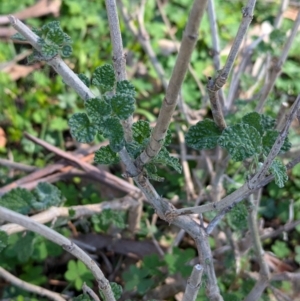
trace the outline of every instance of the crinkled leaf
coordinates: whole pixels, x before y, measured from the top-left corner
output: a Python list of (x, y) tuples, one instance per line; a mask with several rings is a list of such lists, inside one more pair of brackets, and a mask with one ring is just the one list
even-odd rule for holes
[(111, 150), (110, 146), (105, 146), (103, 147), (102, 147), (98, 150), (95, 153), (94, 162), (100, 164), (115, 164), (119, 162), (120, 160), (120, 159), (119, 155)]
[(46, 36), (49, 30), (57, 28), (59, 29), (60, 27), (60, 22), (58, 21), (51, 21), (53, 22), (49, 22), (42, 26), (42, 28), (40, 30), (43, 35)]
[(288, 178), (286, 166), (278, 159), (275, 159), (272, 163), (271, 168), (270, 166), (269, 171), (273, 174), (275, 179), (275, 183), (279, 188), (283, 188), (285, 183), (287, 182)]
[(151, 134), (151, 131), (150, 122), (141, 120), (136, 122), (132, 125), (133, 139), (136, 141), (140, 144), (143, 145), (145, 141), (145, 140), (149, 138)]
[(164, 178), (159, 176), (157, 173), (157, 169), (155, 165), (153, 163), (149, 163), (144, 166), (147, 174), (147, 177), (151, 180), (153, 180), (159, 182), (163, 182), (164, 180)]
[(103, 135), (110, 140), (110, 147), (114, 152), (118, 152), (125, 146), (124, 133), (123, 129), (118, 119), (114, 117), (110, 117), (104, 121), (103, 126)]
[(263, 127), (261, 123), (261, 115), (259, 113), (255, 112), (252, 112), (247, 114), (242, 118), (242, 122), (249, 125), (254, 127), (262, 136), (263, 133)]
[(259, 154), (261, 151), (261, 147), (262, 141), (261, 136), (257, 130), (252, 126), (242, 123), (240, 123), (235, 125), (227, 127), (222, 133), (221, 137), (218, 140), (218, 144), (227, 150), (232, 157), (233, 160), (238, 161), (242, 161), (250, 157), (255, 154)]
[(240, 202), (241, 203), (236, 204), (227, 216), (227, 220), (230, 227), (234, 230), (242, 230), (246, 228), (247, 228), (247, 223), (248, 211), (244, 203)]
[(205, 149), (211, 149), (215, 147), (216, 147), (219, 138), (221, 134), (221, 131), (213, 121), (209, 119), (205, 119), (205, 120), (199, 122), (195, 125), (190, 127), (190, 128), (185, 136), (186, 144), (191, 147), (198, 150)]
[(51, 44), (62, 45), (64, 41), (64, 32), (59, 27), (55, 27), (50, 29), (49, 29), (45, 37), (44, 36), (45, 41), (47, 44)]
[(275, 123), (276, 125), (276, 120), (273, 118), (267, 115), (263, 114), (261, 114), (261, 124), (263, 128), (264, 133), (265, 131), (274, 129)]
[(134, 98), (135, 98), (135, 89), (133, 85), (129, 82), (130, 81), (125, 80), (117, 82), (116, 89), (116, 93), (119, 94), (125, 94)]
[(59, 50), (58, 46), (56, 45), (43, 44), (41, 48), (41, 52), (45, 59), (47, 59), (52, 58), (58, 54), (58, 50)]
[(39, 210), (44, 210), (52, 206), (59, 206), (63, 204), (64, 200), (63, 196), (61, 194), (60, 190), (56, 187), (46, 182), (41, 182), (40, 184), (39, 182), (33, 193), (35, 194), (37, 198), (37, 202), (34, 202), (32, 205), (33, 208)]
[(172, 141), (172, 134), (169, 128), (167, 131), (167, 132), (166, 136), (164, 140), (164, 146), (165, 146), (169, 145)]
[(0, 231), (0, 253), (8, 244), (8, 237), (7, 233), (1, 230)]
[(72, 53), (73, 49), (72, 46), (68, 45), (64, 45), (60, 50), (59, 48), (60, 55), (63, 57), (70, 57)]
[(79, 74), (78, 75), (78, 76), (83, 83), (88, 87), (90, 86), (90, 80), (85, 74), (81, 73)]
[(28, 191), (22, 188), (17, 188), (10, 191), (4, 195), (0, 198), (0, 206), (2, 206), (15, 211), (22, 214), (28, 214), (31, 208), (31, 204), (35, 202), (36, 200), (34, 196)]
[(11, 36), (11, 39), (22, 41), (27, 41), (27, 39), (21, 34), (17, 32), (17, 33)]
[[(275, 130), (268, 130), (265, 134), (262, 139), (263, 149), (263, 151), (266, 156), (268, 155), (276, 140), (279, 134), (280, 133)], [(286, 137), (286, 138), (283, 145), (280, 150), (280, 153), (288, 152), (291, 147), (291, 144), (288, 139), (288, 137)]]
[(95, 125), (90, 123), (90, 121), (88, 117), (85, 113), (76, 113), (70, 118), (68, 123), (69, 125), (72, 137), (76, 139), (79, 142), (84, 143), (88, 143), (92, 142), (96, 134), (97, 130), (97, 129)]
[(144, 147), (136, 141), (132, 141), (132, 142), (126, 144), (126, 149), (131, 157), (135, 159), (140, 155), (143, 150)]
[(162, 148), (159, 153), (152, 161), (154, 163), (160, 163), (164, 165), (168, 165), (174, 169), (179, 173), (181, 173), (182, 169), (182, 167), (178, 159), (179, 158), (172, 157), (164, 146)]
[(114, 89), (115, 81), (115, 77), (114, 70), (112, 66), (108, 64), (104, 65), (96, 68), (93, 74), (92, 79), (92, 84), (98, 87), (101, 93), (103, 93), (103, 94), (108, 91), (112, 91)]
[[(117, 300), (121, 297), (123, 290), (122, 286), (114, 282), (110, 282), (110, 285), (115, 298), (115, 300)], [(99, 291), (99, 295), (100, 293), (101, 300), (105, 300), (105, 297), (102, 291), (100, 289)]]
[(94, 300), (92, 299), (86, 294), (82, 294), (74, 298), (71, 299), (74, 301), (90, 301)]
[(116, 115), (116, 116), (122, 120), (126, 119), (132, 115), (135, 109), (135, 99), (131, 96), (127, 94), (120, 94), (118, 93), (111, 98), (111, 106), (113, 111)]
[(101, 99), (97, 98), (92, 98), (94, 99), (90, 99), (85, 102), (85, 108), (87, 112), (88, 115), (94, 123), (100, 126), (101, 126), (105, 118), (109, 117), (111, 113), (111, 108), (110, 104)]
[(63, 40), (64, 44), (69, 44), (73, 43), (72, 39), (71, 38), (68, 34), (64, 33), (63, 32), (64, 36), (64, 42)]

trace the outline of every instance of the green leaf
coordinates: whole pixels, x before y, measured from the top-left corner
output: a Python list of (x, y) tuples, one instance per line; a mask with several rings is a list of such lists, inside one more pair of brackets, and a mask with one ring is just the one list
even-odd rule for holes
[(247, 124), (254, 127), (262, 136), (263, 132), (263, 127), (261, 123), (261, 115), (256, 112), (252, 112), (247, 114), (242, 118), (242, 122), (245, 124)]
[(142, 145), (146, 142), (144, 141), (149, 138), (151, 134), (151, 131), (150, 122), (141, 120), (134, 123), (133, 123), (132, 127), (133, 139)]
[(70, 118), (68, 123), (69, 125), (72, 137), (76, 139), (78, 142), (85, 143), (89, 143), (93, 141), (95, 136), (97, 132), (97, 129), (95, 125), (90, 123), (90, 121), (88, 117), (85, 113), (76, 113)]
[(45, 59), (49, 59), (52, 58), (58, 54), (58, 51), (59, 49), (57, 45), (53, 45), (43, 44), (41, 48), (41, 52)]
[(98, 150), (95, 153), (94, 162), (100, 164), (115, 164), (121, 161), (119, 155), (111, 150), (110, 146), (105, 146), (103, 147), (102, 147)]
[(118, 152), (125, 146), (124, 133), (123, 129), (118, 119), (114, 117), (111, 117), (104, 121), (102, 130), (105, 137), (109, 139), (110, 143), (110, 147), (114, 152)]
[(263, 128), (263, 130), (264, 132), (268, 130), (274, 129), (275, 123), (276, 125), (276, 120), (269, 116), (264, 114), (261, 114), (261, 124)]
[(94, 123), (101, 126), (103, 122), (104, 118), (106, 118), (110, 116), (111, 112), (111, 106), (103, 100), (98, 98), (94, 98), (92, 99), (88, 99), (85, 103), (85, 108), (86, 110), (88, 115)]
[(101, 212), (101, 214), (93, 215), (92, 217), (92, 221), (94, 225), (98, 232), (106, 232), (110, 225), (114, 224), (117, 228), (122, 229), (126, 228), (125, 218), (125, 213), (121, 211), (115, 211), (110, 209), (106, 209)]
[(92, 77), (92, 84), (98, 87), (101, 93), (105, 93), (114, 89), (115, 81), (115, 77), (114, 70), (112, 66), (108, 64), (99, 67), (95, 69), (95, 70)]
[(27, 214), (29, 213), (31, 208), (31, 204), (35, 202), (36, 200), (34, 196), (28, 191), (24, 189), (20, 188), (17, 188), (10, 191), (4, 195), (0, 198), (0, 205), (7, 208), (15, 211), (22, 214)]
[(54, 44), (59, 45), (63, 44), (64, 40), (64, 32), (58, 27), (54, 27), (49, 30), (44, 38), (46, 43), (49, 44)]
[[(268, 130), (265, 134), (262, 139), (263, 148), (263, 152), (266, 156), (268, 155), (276, 140), (279, 134), (280, 133), (275, 130)], [(286, 137), (286, 138), (283, 145), (280, 150), (280, 153), (288, 152), (291, 147), (291, 144), (288, 139), (288, 137)]]
[(7, 233), (1, 230), (0, 231), (0, 253), (8, 244), (8, 237)]
[(81, 73), (79, 74), (78, 75), (78, 76), (83, 83), (88, 87), (90, 86), (90, 80), (85, 74)]
[(43, 35), (46, 36), (49, 30), (50, 31), (52, 29), (60, 28), (60, 22), (58, 21), (51, 21), (53, 22), (49, 22), (45, 24), (44, 24), (40, 30)]
[[(121, 297), (123, 290), (122, 286), (114, 282), (110, 282), (110, 285), (114, 295), (115, 299), (117, 300)], [(105, 300), (105, 298), (102, 292), (103, 291), (99, 291), (100, 293), (101, 298), (102, 296), (102, 300)]]
[(122, 120), (124, 120), (130, 117), (133, 113), (135, 109), (135, 99), (131, 96), (127, 94), (120, 94), (118, 93), (111, 98), (111, 106), (113, 111), (116, 115), (116, 116)]
[(186, 144), (191, 147), (198, 150), (205, 149), (211, 149), (216, 147), (219, 138), (221, 134), (221, 131), (213, 121), (209, 119), (203, 119), (205, 120), (199, 122), (195, 125), (190, 127), (190, 128), (185, 136)]
[(275, 184), (280, 188), (283, 188), (288, 179), (286, 166), (278, 159), (275, 159), (272, 163), (271, 168), (270, 166), (269, 170), (273, 176), (274, 175), (275, 180)]
[(71, 299), (74, 301), (92, 301), (92, 299), (86, 294), (82, 294), (74, 298)]
[(11, 39), (22, 41), (27, 41), (27, 39), (21, 34), (17, 32), (17, 33), (11, 36)]
[(56, 187), (46, 182), (41, 182), (40, 184), (39, 182), (33, 193), (35, 194), (37, 198), (37, 202), (34, 202), (32, 205), (33, 208), (39, 210), (44, 210), (51, 207), (52, 206), (57, 206), (55, 207), (62, 205), (64, 201), (64, 199), (61, 194), (60, 190)]
[(17, 250), (17, 256), (19, 261), (21, 262), (25, 262), (29, 260), (33, 252), (34, 248), (34, 244), (35, 234), (31, 232), (27, 232), (26, 235), (22, 236), (21, 235), (14, 246), (15, 250)]
[(153, 180), (159, 182), (163, 182), (164, 180), (164, 178), (159, 176), (157, 173), (157, 168), (153, 163), (149, 163), (144, 166), (145, 168), (146, 174), (147, 172), (147, 177), (151, 180)]
[(288, 247), (287, 243), (282, 241), (276, 240), (274, 244), (271, 247), (272, 251), (276, 254), (275, 255), (282, 259), (287, 258), (289, 255), (291, 251)]
[(60, 50), (59, 48), (60, 55), (63, 57), (70, 57), (73, 51), (73, 50), (72, 46), (68, 45), (64, 45)]
[(164, 146), (162, 148), (159, 153), (152, 161), (154, 163), (160, 163), (164, 165), (168, 165), (174, 169), (179, 173), (183, 172), (182, 171), (182, 167), (178, 159), (179, 158), (172, 157)]
[(231, 228), (236, 231), (246, 229), (248, 224), (247, 222), (248, 212), (247, 208), (244, 203), (241, 202), (239, 203), (233, 207), (233, 209), (228, 213), (227, 218), (228, 223)]
[(117, 82), (116, 90), (116, 94), (125, 94), (133, 98), (135, 98), (135, 89), (133, 85), (128, 81), (126, 80), (121, 81)]
[(252, 156), (261, 152), (261, 147), (262, 141), (261, 136), (257, 130), (253, 127), (247, 124), (240, 123), (235, 125), (227, 127), (222, 133), (221, 137), (218, 140), (218, 144), (227, 150), (232, 157), (233, 161), (242, 161)]
[[(139, 144), (137, 141), (133, 141), (129, 143), (126, 143), (126, 149), (131, 157), (134, 159), (136, 159), (142, 152), (144, 148), (143, 145)], [(148, 141), (148, 139), (144, 141)]]

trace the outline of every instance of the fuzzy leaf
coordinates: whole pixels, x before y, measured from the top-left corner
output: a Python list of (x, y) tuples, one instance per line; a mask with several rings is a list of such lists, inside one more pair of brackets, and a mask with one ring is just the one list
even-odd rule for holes
[(152, 163), (149, 163), (144, 166), (147, 174), (147, 177), (151, 180), (153, 180), (159, 182), (163, 182), (164, 180), (164, 178), (159, 176), (158, 174), (157, 176), (157, 170), (156, 166)]
[(261, 114), (261, 124), (263, 128), (264, 133), (265, 131), (274, 129), (275, 123), (276, 125), (276, 120), (269, 116), (264, 114)]
[(8, 244), (8, 237), (7, 233), (1, 230), (0, 231), (0, 253)]
[(109, 117), (111, 113), (111, 108), (110, 104), (109, 104), (103, 100), (98, 98), (92, 98), (94, 99), (90, 99), (85, 102), (85, 108), (87, 112), (88, 115), (94, 123), (101, 126), (105, 118)]
[(4, 195), (0, 198), (0, 206), (2, 206), (15, 211), (22, 214), (27, 214), (29, 213), (31, 208), (31, 204), (35, 202), (36, 200), (34, 196), (28, 191), (24, 189), (20, 188), (17, 188), (10, 191)]
[(128, 81), (126, 80), (121, 81), (117, 82), (116, 91), (117, 94), (125, 94), (134, 98), (135, 98), (135, 89), (133, 85)]
[(126, 144), (126, 149), (131, 157), (134, 159), (135, 159), (140, 155), (143, 150), (144, 147), (136, 141), (132, 141), (132, 142)]
[(94, 162), (100, 164), (115, 164), (119, 162), (120, 160), (120, 159), (119, 155), (112, 151), (110, 147), (111, 146), (106, 146), (102, 147), (98, 150), (95, 153)]
[(20, 262), (27, 262), (30, 258), (33, 252), (34, 248), (34, 244), (35, 234), (31, 232), (27, 232), (25, 236), (22, 236), (19, 238), (14, 246), (14, 249), (17, 250), (17, 257)]
[(90, 123), (90, 121), (88, 117), (85, 113), (75, 113), (69, 120), (69, 125), (72, 137), (76, 139), (79, 142), (84, 143), (88, 143), (92, 142), (96, 134), (97, 130), (96, 126), (95, 125)]
[(17, 33), (11, 36), (11, 39), (22, 41), (27, 41), (27, 39), (21, 34), (17, 32)]
[(51, 28), (47, 33), (44, 39), (47, 44), (51, 44), (62, 45), (64, 41), (64, 32), (58, 27), (53, 27), (55, 28)]
[(43, 44), (41, 48), (41, 52), (45, 59), (48, 59), (52, 58), (58, 54), (58, 49), (59, 49), (57, 45), (53, 45)]
[(288, 179), (286, 166), (280, 161), (281, 160), (276, 159), (272, 162), (271, 168), (270, 166), (269, 171), (273, 174), (275, 179), (275, 183), (279, 188), (283, 188)]
[(172, 134), (169, 128), (167, 131), (167, 132), (166, 136), (164, 140), (164, 146), (165, 146), (169, 145), (172, 141)]
[(205, 119), (205, 120), (199, 122), (195, 125), (190, 127), (190, 128), (185, 136), (186, 141), (187, 145), (193, 148), (198, 150), (205, 149), (211, 149), (216, 147), (217, 143), (218, 140), (221, 134), (221, 131), (213, 121), (209, 119)]
[(78, 75), (78, 76), (83, 83), (88, 87), (90, 86), (90, 81), (89, 79), (85, 74), (81, 73), (79, 74)]
[(64, 200), (59, 189), (56, 187), (46, 182), (42, 182), (37, 184), (37, 186), (33, 192), (36, 197), (37, 197), (37, 202), (32, 203), (32, 207), (37, 210), (44, 210), (51, 207), (51, 206), (55, 206), (57, 207), (63, 204)]
[(111, 106), (113, 111), (116, 115), (116, 116), (122, 120), (126, 119), (132, 115), (135, 109), (134, 102), (135, 104), (135, 99), (131, 96), (127, 94), (115, 94), (111, 99)]
[(42, 28), (40, 30), (43, 36), (46, 36), (49, 30), (50, 31), (52, 29), (59, 29), (60, 27), (60, 22), (58, 21), (54, 21), (50, 22), (42, 26)]
[(74, 301), (92, 301), (92, 299), (86, 294), (82, 294), (74, 298), (71, 299)]
[(112, 91), (114, 89), (115, 81), (115, 77), (114, 70), (112, 66), (108, 64), (104, 65), (96, 68), (93, 74), (92, 79), (92, 84), (98, 87), (101, 93), (103, 93), (103, 94), (108, 91)]
[[(122, 286), (114, 282), (110, 282), (110, 285), (115, 298), (115, 300), (117, 300), (121, 297), (123, 290)], [(99, 293), (101, 297), (101, 300), (105, 300), (105, 297), (102, 291), (100, 290), (99, 289)]]
[(256, 112), (252, 112), (247, 114), (242, 118), (242, 122), (245, 124), (247, 124), (254, 127), (262, 136), (263, 132), (263, 128), (261, 124), (261, 115)]
[(72, 46), (68, 45), (64, 45), (59, 51), (61, 56), (64, 57), (70, 57), (72, 53), (73, 49)]
[(140, 144), (143, 145), (144, 141), (149, 138), (151, 134), (151, 131), (150, 122), (141, 120), (136, 122), (132, 125), (133, 139), (136, 141)]
[(118, 119), (114, 117), (110, 117), (104, 121), (102, 130), (105, 137), (109, 139), (110, 143), (110, 147), (114, 152), (118, 152), (125, 146), (124, 133), (123, 129)]
[(152, 161), (154, 163), (160, 163), (164, 165), (168, 165), (174, 169), (179, 173), (181, 173), (182, 169), (182, 167), (178, 159), (174, 157), (171, 156), (165, 147), (162, 147), (162, 148), (159, 153)]
[[(268, 155), (276, 140), (279, 134), (276, 130), (268, 130), (264, 136), (263, 135), (262, 141), (263, 147), (263, 151), (266, 156)], [(280, 153), (288, 152), (291, 147), (291, 144), (288, 139), (288, 137), (286, 137), (286, 138), (283, 145), (280, 150)]]
[(247, 124), (241, 123), (235, 125), (227, 127), (222, 133), (221, 137), (218, 140), (218, 144), (227, 150), (232, 157), (233, 161), (242, 161), (250, 157), (255, 154), (259, 154), (261, 151), (261, 145), (262, 141), (261, 136), (257, 130), (253, 127)]

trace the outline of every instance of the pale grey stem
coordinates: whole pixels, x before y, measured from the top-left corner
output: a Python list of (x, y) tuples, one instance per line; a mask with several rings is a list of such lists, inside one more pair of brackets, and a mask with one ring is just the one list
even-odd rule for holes
[[(88, 217), (103, 212), (103, 210), (109, 209), (117, 211), (124, 210), (122, 211), (129, 210), (136, 205), (136, 201), (129, 196), (125, 197), (120, 199), (107, 202), (103, 202), (99, 204), (93, 204), (76, 206), (68, 207), (52, 207), (47, 210), (31, 216), (30, 219), (37, 223), (44, 224), (52, 221), (58, 218), (65, 218), (65, 223), (70, 219), (77, 219), (81, 217)], [(10, 234), (21, 232), (26, 230), (25, 228), (17, 224), (9, 224), (11, 223), (0, 226), (0, 230)], [(71, 217), (69, 211), (74, 210), (74, 213)], [(61, 220), (60, 225), (63, 224)]]
[(255, 110), (260, 113), (262, 110), (264, 106), (264, 104), (269, 94), (273, 88), (275, 84), (276, 80), (280, 74), (282, 69), (282, 67), (286, 60), (288, 55), (288, 53), (297, 34), (300, 23), (300, 11), (299, 9), (294, 25), (288, 38), (285, 44), (282, 52), (280, 57), (277, 59), (278, 58), (273, 58), (273, 63), (270, 69), (270, 76), (268, 81), (263, 89), (263, 90), (262, 94), (261, 94), (257, 105)]
[(208, 240), (208, 237), (204, 229), (200, 228), (200, 232), (199, 237), (195, 240), (197, 247), (198, 250), (201, 250), (201, 258), (202, 260), (200, 262), (203, 267), (205, 272), (207, 276), (206, 290), (206, 294), (207, 298), (211, 301), (223, 301), (222, 295), (221, 297), (216, 277), (213, 263), (213, 259), (211, 251)]
[(182, 301), (192, 301), (196, 300), (199, 289), (201, 286), (201, 282), (203, 271), (203, 266), (199, 264), (198, 264), (193, 267), (193, 269), (191, 275), (188, 280), (187, 283), (186, 289), (182, 299)]
[(105, 277), (101, 270), (95, 262), (81, 249), (67, 238), (50, 228), (46, 226), (34, 221), (27, 216), (18, 213), (8, 209), (0, 206), (0, 219), (6, 221), (18, 224), (22, 226), (27, 229), (39, 234), (51, 241), (60, 246), (65, 250), (83, 262), (87, 266), (94, 276), (98, 284), (99, 289), (102, 291), (105, 296), (106, 300), (115, 301), (115, 299), (108, 280)]
[(276, 156), (277, 156), (288, 134), (288, 131), (293, 120), (300, 106), (300, 94), (299, 94), (293, 105), (290, 110), (289, 114), (287, 115), (287, 119), (285, 124), (283, 128), (279, 134), (272, 148), (261, 169), (249, 180), (248, 184), (250, 189), (255, 189), (268, 172), (269, 169)]
[(234, 207), (234, 204), (233, 204), (225, 208), (214, 217), (208, 225), (205, 230), (208, 236), (209, 235), (213, 232), (213, 231), (215, 228), (226, 214)]
[(160, 150), (165, 137), (173, 114), (175, 110), (180, 89), (184, 79), (192, 53), (197, 41), (199, 28), (200, 23), (206, 7), (207, 1), (194, 0), (195, 1), (191, 10), (178, 55), (166, 93), (157, 121), (156, 125), (152, 131), (150, 141), (145, 149), (135, 162), (138, 167), (142, 166), (149, 162), (152, 158), (156, 156)]
[(207, 86), (213, 116), (214, 120), (220, 129), (222, 130), (226, 128), (226, 125), (218, 95), (218, 91), (224, 86), (228, 78), (230, 72), (232, 68), (238, 52), (245, 35), (251, 22), (253, 17), (253, 13), (256, 0), (249, 0), (245, 8), (243, 8), (242, 15), (243, 13), (243, 18), (238, 30), (237, 34), (226, 61), (224, 68), (218, 72), (216, 78), (209, 79)]
[(82, 287), (82, 291), (86, 294), (88, 294), (92, 299), (96, 301), (100, 301), (99, 297), (96, 294), (91, 288), (87, 286), (85, 282), (84, 282)]
[(254, 200), (253, 195), (250, 198), (251, 206), (249, 210), (248, 223), (251, 236), (253, 244), (254, 252), (260, 267), (259, 275), (259, 279), (256, 284), (250, 292), (248, 296), (243, 301), (254, 301), (258, 300), (263, 292), (267, 286), (270, 278), (270, 272), (267, 264), (264, 258), (264, 250), (263, 250), (257, 224), (257, 211), (259, 200)]
[[(209, 21), (212, 40), (212, 46), (213, 58), (214, 66), (216, 71), (220, 70), (221, 63), (220, 62), (220, 53), (219, 38), (217, 24), (215, 10), (214, 0), (208, 0), (207, 10), (208, 14)], [(221, 103), (223, 107), (226, 102), (224, 92), (221, 88), (218, 93), (219, 93), (220, 103), (221, 101)]]
[(31, 284), (16, 277), (1, 267), (0, 268), (0, 278), (4, 279), (15, 286), (16, 286), (26, 291), (31, 292), (40, 296), (49, 298), (50, 299), (56, 301), (66, 301), (66, 299), (64, 298), (59, 294), (48, 290), (39, 286)]
[(0, 165), (8, 167), (14, 169), (21, 170), (27, 172), (31, 172), (35, 171), (39, 169), (38, 167), (28, 165), (16, 162), (11, 161), (6, 159), (0, 159)]
[(283, 18), (283, 14), (287, 8), (289, 4), (289, 0), (281, 0), (280, 8), (279, 9), (278, 13), (274, 22), (274, 28), (278, 29), (279, 28), (280, 28)]
[[(47, 63), (59, 74), (63, 77), (65, 83), (73, 88), (79, 95), (83, 100), (85, 100), (96, 97), (89, 89), (79, 78), (65, 63), (59, 56), (55, 56), (54, 58), (47, 60)], [(39, 37), (34, 33), (23, 23), (21, 21), (10, 15), (9, 18), (11, 24), (17, 31), (23, 35), (36, 50), (40, 52), (42, 50), (38, 44)]]
[[(121, 36), (119, 20), (118, 15), (117, 8), (115, 0), (105, 0), (108, 19), (108, 24), (109, 22), (111, 40), (113, 48), (113, 60), (114, 68), (117, 80), (118, 81), (122, 81), (127, 79), (126, 70), (126, 59), (123, 48), (122, 36)], [(121, 121), (124, 131), (125, 138), (126, 142), (132, 142), (132, 129), (131, 129), (133, 121), (133, 117), (131, 116), (127, 119)]]

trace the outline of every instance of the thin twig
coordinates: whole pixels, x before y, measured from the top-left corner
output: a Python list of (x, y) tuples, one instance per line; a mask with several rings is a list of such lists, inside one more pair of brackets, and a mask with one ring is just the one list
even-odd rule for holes
[(282, 70), (282, 67), (286, 60), (288, 55), (288, 53), (297, 34), (300, 23), (300, 10), (299, 8), (298, 14), (293, 27), (289, 36), (283, 48), (283, 50), (280, 57), (278, 58), (273, 58), (273, 63), (270, 69), (270, 75), (269, 80), (265, 87), (264, 87), (262, 92), (255, 110), (260, 113), (262, 110), (269, 94), (274, 86), (275, 83)]
[(192, 53), (197, 41), (199, 26), (207, 4), (207, 0), (204, 1), (196, 0), (192, 7), (178, 55), (167, 90), (157, 121), (156, 125), (152, 131), (150, 141), (145, 149), (135, 162), (137, 167), (141, 167), (150, 161), (154, 157), (157, 155), (161, 148), (165, 137), (173, 114), (175, 110), (180, 89), (184, 79)]
[(83, 262), (89, 269), (93, 274), (98, 284), (99, 289), (102, 291), (106, 299), (110, 301), (115, 301), (114, 295), (111, 289), (109, 282), (105, 277), (101, 270), (93, 260), (82, 250), (68, 239), (62, 235), (48, 227), (44, 225), (38, 223), (34, 221), (28, 217), (8, 209), (0, 206), (0, 217), (2, 220), (18, 224), (22, 226), (27, 229), (39, 234), (51, 241), (60, 246), (65, 250)]
[(82, 289), (84, 293), (89, 295), (92, 299), (96, 301), (100, 301), (100, 299), (99, 298), (91, 288), (87, 286), (85, 282), (84, 281), (82, 288)]
[(16, 277), (1, 267), (0, 268), (0, 278), (4, 279), (10, 283), (26, 291), (31, 292), (40, 296), (49, 298), (50, 299), (56, 301), (65, 301), (66, 299), (62, 297), (63, 296), (59, 294), (48, 290), (39, 286), (31, 284)]
[(28, 165), (4, 159), (0, 159), (0, 165), (5, 166), (10, 168), (19, 170), (27, 172), (31, 172), (40, 169), (37, 167)]
[[(110, 29), (110, 33), (113, 51), (113, 58), (114, 68), (116, 75), (117, 81), (122, 81), (127, 79), (126, 70), (126, 58), (123, 49), (123, 45), (118, 16), (117, 8), (115, 0), (105, 0), (108, 19)], [(133, 119), (131, 115), (128, 119), (121, 122), (124, 130), (125, 139), (128, 143), (132, 141), (132, 133), (131, 126), (132, 128)]]

